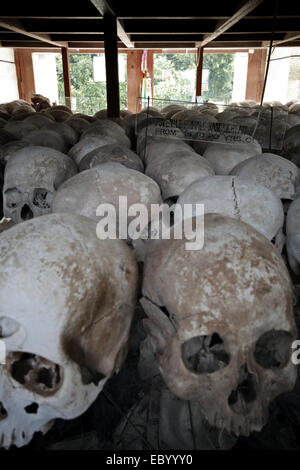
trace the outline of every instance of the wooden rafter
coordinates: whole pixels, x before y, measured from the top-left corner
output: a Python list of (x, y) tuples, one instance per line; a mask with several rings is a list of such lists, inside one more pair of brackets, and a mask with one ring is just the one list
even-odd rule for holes
[[(273, 40), (273, 45), (274, 47), (279, 45), (284, 44), (289, 42), (294, 41), (300, 38), (300, 31), (296, 31), (298, 32), (290, 33), (286, 34), (284, 38), (280, 40), (274, 41)], [(264, 43), (262, 44), (266, 46), (268, 45), (267, 41), (266, 43)]]
[(248, 0), (240, 9), (236, 11), (234, 15), (220, 24), (217, 25), (217, 29), (214, 32), (204, 36), (204, 39), (196, 46), (203, 47), (209, 43), (225, 32), (242, 19), (252, 11), (260, 4), (261, 4), (263, 0)]
[(50, 44), (59, 47), (66, 47), (67, 43), (65, 41), (65, 43), (54, 41), (50, 38), (50, 36), (46, 34), (42, 34), (38, 35), (37, 34), (26, 31), (22, 25), (18, 20), (16, 20), (2, 21), (0, 18), (0, 27), (2, 27), (15, 32), (32, 38), (41, 41), (41, 42)]
[[(103, 17), (107, 14), (111, 15), (116, 16), (114, 12), (109, 4), (107, 0), (91, 0), (92, 3), (103, 16)], [(117, 34), (119, 38), (127, 48), (134, 48), (134, 44), (135, 43), (131, 42), (130, 38), (125, 31), (125, 30), (120, 20), (117, 19)]]

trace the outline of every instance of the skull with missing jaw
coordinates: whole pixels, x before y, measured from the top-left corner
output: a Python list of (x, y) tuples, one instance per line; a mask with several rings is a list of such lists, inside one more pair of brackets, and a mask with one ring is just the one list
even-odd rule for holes
[(152, 343), (161, 373), (170, 390), (181, 399), (199, 402), (205, 416), (211, 424), (238, 435), (247, 435), (252, 431), (261, 429), (267, 421), (269, 403), (276, 396), (293, 388), (296, 377), (296, 368), (290, 360), (292, 342), (297, 336), (293, 313), (293, 295), (289, 274), (277, 249), (262, 235), (246, 223), (216, 214), (207, 214), (205, 218), (205, 239), (203, 249), (196, 251), (185, 251), (185, 240), (174, 239), (153, 241), (149, 247), (145, 261), (142, 305), (148, 317), (144, 324)]

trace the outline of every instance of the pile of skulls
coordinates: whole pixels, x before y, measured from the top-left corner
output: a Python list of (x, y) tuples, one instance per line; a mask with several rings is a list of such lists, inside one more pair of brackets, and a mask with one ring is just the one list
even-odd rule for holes
[[(6, 349), (6, 360), (0, 370), (0, 447), (23, 446), (29, 443), (36, 431), (47, 433), (56, 418), (72, 419), (85, 412), (96, 399), (107, 381), (121, 369), (129, 349), (134, 313), (138, 308), (138, 261), (143, 272), (141, 280), (143, 316), (139, 320), (143, 335), (139, 340), (140, 355), (139, 372), (141, 380), (150, 380), (154, 395), (145, 395), (138, 406), (128, 412), (132, 421), (137, 415), (151, 448), (179, 449), (211, 448), (211, 441), (219, 442), (221, 448), (232, 448), (237, 437), (261, 430), (268, 421), (268, 406), (275, 397), (294, 388), (297, 367), (291, 362), (292, 346), (297, 334), (293, 311), (293, 291), (289, 270), (300, 274), (300, 202), (297, 136), (300, 120), (297, 104), (268, 103), (262, 108), (252, 102), (229, 105), (225, 110), (212, 103), (190, 108), (173, 104), (159, 110), (150, 106), (136, 115), (124, 109), (119, 118), (109, 119), (105, 109), (92, 116), (73, 113), (67, 106), (51, 105), (43, 96), (35, 95), (32, 105), (20, 100), (0, 105), (0, 160), (3, 207), (4, 222), (0, 223), (0, 340)], [(152, 229), (160, 225), (160, 215), (153, 219), (150, 207), (164, 204), (182, 209), (187, 205), (204, 204), (204, 246), (197, 250), (187, 250), (185, 234), (177, 239), (172, 226), (169, 239), (151, 239)], [(97, 209), (101, 203), (115, 206), (118, 223), (121, 197), (126, 197), (128, 207), (138, 203), (146, 207), (149, 215), (144, 228), (150, 238), (135, 240), (126, 232), (125, 240), (98, 239), (96, 229), (100, 216)], [(116, 430), (114, 443), (119, 448), (144, 448), (143, 440), (133, 439), (123, 419)], [(241, 140), (230, 142), (222, 137), (204, 137), (199, 129), (240, 129)], [(160, 405), (155, 407), (155, 421), (161, 424), (153, 430), (146, 420), (158, 395)], [(188, 215), (195, 223), (197, 212)], [(173, 130), (164, 134), (160, 128)], [(192, 421), (197, 427), (191, 432)]]

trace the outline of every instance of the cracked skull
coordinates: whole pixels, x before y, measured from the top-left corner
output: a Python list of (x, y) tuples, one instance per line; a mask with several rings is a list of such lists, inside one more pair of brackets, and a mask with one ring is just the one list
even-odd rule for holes
[(6, 363), (0, 367), (0, 446), (7, 448), (14, 444), (18, 447), (26, 445), (37, 431), (44, 433), (48, 431), (56, 418), (72, 419), (83, 413), (95, 400), (109, 377), (119, 370), (126, 355), (130, 327), (136, 299), (137, 268), (133, 256), (124, 242), (117, 240), (97, 240), (95, 222), (81, 216), (51, 214), (16, 225), (1, 235), (0, 248), (2, 267), (0, 275), (0, 337), (6, 347)]
[(69, 157), (62, 153), (50, 148), (33, 146), (20, 149), (12, 155), (7, 164), (5, 169), (3, 193), (3, 205), (5, 217), (10, 218), (16, 223), (49, 213), (52, 211), (52, 201), (56, 191), (62, 182), (74, 175), (77, 171), (76, 165)]
[(296, 368), (290, 360), (292, 342), (297, 336), (293, 313), (293, 296), (289, 274), (278, 251), (266, 238), (246, 223), (216, 214), (209, 214), (204, 216), (205, 238), (203, 250), (185, 251), (185, 240), (172, 239), (155, 241), (150, 245), (145, 262), (142, 305), (148, 317), (144, 322), (145, 327), (153, 346), (158, 364), (163, 377), (170, 390), (181, 399), (199, 402), (206, 418), (211, 424), (239, 435), (247, 435), (252, 431), (261, 429), (267, 421), (269, 403), (274, 397), (293, 388), (296, 377)]
[(188, 186), (178, 199), (178, 204), (184, 209), (184, 204), (204, 204), (204, 209), (205, 213), (217, 213), (237, 219), (247, 223), (271, 240), (275, 237), (275, 244), (280, 251), (282, 251), (284, 240), (282, 229), (284, 222), (284, 213), (281, 201), (271, 190), (260, 184), (235, 176), (219, 176), (207, 177), (197, 181)]

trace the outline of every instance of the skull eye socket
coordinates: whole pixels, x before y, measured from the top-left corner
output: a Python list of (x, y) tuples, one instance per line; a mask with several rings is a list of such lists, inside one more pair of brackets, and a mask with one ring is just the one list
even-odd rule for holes
[(33, 194), (33, 201), (32, 199), (33, 204), (41, 209), (47, 210), (51, 209), (53, 197), (53, 194), (46, 189), (42, 188), (35, 188)]
[(207, 336), (205, 335), (194, 337), (190, 339), (181, 345), (181, 352), (183, 361), (187, 369), (198, 374), (205, 373), (212, 373), (225, 367), (230, 363), (230, 354), (226, 351), (224, 343), (222, 339), (216, 332), (211, 335)]
[(257, 363), (262, 367), (268, 369), (272, 369), (281, 368), (285, 367), (289, 360), (291, 352), (291, 344), (293, 340), (292, 335), (288, 332), (281, 330), (271, 330), (261, 335), (255, 345), (254, 356)]
[(61, 366), (35, 354), (15, 352), (8, 355), (7, 361), (10, 365), (10, 371), (13, 378), (15, 380), (27, 389), (42, 396), (50, 396), (55, 394), (60, 388), (63, 382), (63, 369)]
[(22, 199), (22, 194), (18, 189), (14, 188), (13, 188), (5, 191), (5, 195), (6, 205), (8, 208), (15, 208), (21, 203)]

